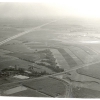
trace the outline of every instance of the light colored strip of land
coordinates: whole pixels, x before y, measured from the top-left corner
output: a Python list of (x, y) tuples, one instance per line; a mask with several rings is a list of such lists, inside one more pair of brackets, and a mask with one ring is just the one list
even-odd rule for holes
[(57, 49), (50, 49), (50, 50), (53, 54), (61, 68), (66, 69), (64, 70), (69, 70), (70, 68), (70, 67), (64, 58)]
[(65, 51), (75, 60), (78, 66), (83, 64), (81, 60), (74, 54), (72, 53), (73, 52), (68, 49), (68, 48), (64, 48)]
[(22, 91), (27, 90), (27, 88), (23, 86), (19, 86), (5, 91), (4, 90), (4, 94), (8, 95), (16, 93)]

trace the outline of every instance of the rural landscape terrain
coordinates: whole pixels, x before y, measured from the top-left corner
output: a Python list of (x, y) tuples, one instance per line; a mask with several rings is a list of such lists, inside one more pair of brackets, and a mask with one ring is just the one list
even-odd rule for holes
[[(13, 96), (36, 97), (53, 97), (74, 98), (99, 98), (100, 96), (100, 49), (99, 45), (100, 37), (98, 34), (95, 35), (97, 28), (93, 28), (92, 25), (90, 25), (86, 26), (86, 23), (82, 22), (78, 22), (77, 20), (73, 20), (72, 22), (66, 18), (52, 22), (48, 23), (50, 20), (39, 21), (39, 20), (31, 22), (30, 24), (16, 23), (17, 24), (13, 23), (2, 22), (2, 24), (0, 27), (0, 82), (0, 95), (3, 96)], [(100, 31), (98, 27), (98, 33)], [(30, 29), (32, 30), (27, 32), (27, 30), (31, 30)], [(18, 34), (22, 34), (21, 36)]]
[(64, 0), (51, 0), (55, 2), (46, 2), (46, 1), (50, 1), (46, 0), (43, 2), (38, 2), (31, 3), (33, 2), (20, 3), (16, 2), (16, 3), (11, 2), (11, 3), (5, 2), (7, 3), (0, 3), (0, 96), (15, 97), (43, 97), (48, 98), (46, 97), (53, 98), (100, 98), (100, 13), (99, 12), (100, 6), (98, 2), (95, 6), (95, 2), (91, 2), (94, 0), (65, 0), (67, 3), (63, 2)]

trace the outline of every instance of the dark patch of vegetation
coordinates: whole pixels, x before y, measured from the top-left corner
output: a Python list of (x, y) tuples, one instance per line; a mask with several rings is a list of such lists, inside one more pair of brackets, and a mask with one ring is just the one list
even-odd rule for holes
[[(63, 72), (64, 70), (65, 69), (58, 67), (60, 66), (57, 66), (56, 60), (52, 54), (52, 52), (48, 49), (47, 49), (43, 51), (39, 51), (44, 53), (45, 51), (46, 55), (45, 60), (40, 60), (42, 61), (36, 64), (40, 65), (45, 66), (56, 72)], [(48, 63), (50, 65), (45, 64), (44, 62)]]
[(22, 74), (23, 75), (25, 70), (22, 68), (12, 67), (14, 68), (10, 67), (8, 68), (2, 69), (0, 73), (0, 77), (7, 77), (18, 74)]
[(56, 72), (63, 72), (64, 70), (65, 69), (58, 67), (60, 66), (48, 65), (47, 65), (41, 62), (42, 63), (36, 63), (39, 65), (45, 66), (50, 69)]
[(27, 76), (32, 77), (39, 77), (43, 75), (49, 75), (46, 71), (40, 72), (34, 71), (33, 69), (32, 73), (31, 73)]
[(24, 75), (30, 77), (38, 77), (44, 75), (48, 75), (48, 73), (46, 71), (38, 72), (30, 69), (30, 71), (29, 69), (30, 73), (27, 73), (24, 68), (18, 68), (16, 65), (15, 67), (11, 67), (3, 69), (0, 71), (0, 77), (2, 78), (6, 77), (6, 78), (10, 76), (19, 75)]

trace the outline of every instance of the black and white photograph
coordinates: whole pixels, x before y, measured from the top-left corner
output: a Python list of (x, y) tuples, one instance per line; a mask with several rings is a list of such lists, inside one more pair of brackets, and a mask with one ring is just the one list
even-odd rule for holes
[(32, 1), (29, 0), (25, 1), (20, 1), (22, 2), (17, 1), (13, 2), (13, 1), (8, 2), (6, 1), (0, 1), (0, 97), (15, 97), (50, 98), (100, 98), (100, 0), (34, 0)]

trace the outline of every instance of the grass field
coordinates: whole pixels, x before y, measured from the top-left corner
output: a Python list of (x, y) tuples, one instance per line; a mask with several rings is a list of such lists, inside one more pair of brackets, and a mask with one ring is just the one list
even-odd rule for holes
[(17, 59), (17, 58), (7, 55), (1, 55), (0, 58), (0, 62), (8, 61)]
[(26, 19), (22, 20), (18, 19), (19, 20), (12, 19), (8, 19), (10, 20), (3, 18), (5, 19), (0, 19), (0, 33), (1, 31), (0, 36), (0, 41), (1, 41), (12, 36), (22, 32), (30, 29), (43, 24), (48, 22), (52, 20), (50, 19), (45, 19), (41, 20), (40, 18), (36, 19), (37, 18), (33, 19)]
[(27, 52), (31, 52), (35, 51), (28, 48), (30, 47), (28, 47), (19, 41), (20, 42), (16, 41), (9, 41), (8, 43), (1, 46), (0, 47), (2, 49), (7, 50), (13, 52), (24, 52), (22, 53)]
[(80, 90), (77, 86), (77, 88), (73, 88), (72, 91), (72, 95), (71, 93), (72, 97), (73, 98), (100, 98), (100, 91), (93, 90), (85, 88), (80, 88)]
[(50, 78), (42, 78), (44, 79), (35, 80), (23, 83), (23, 85), (32, 89), (34, 89), (49, 95), (53, 97), (55, 97), (59, 95), (63, 95), (66, 91), (66, 87), (63, 82), (60, 81), (56, 79)]
[(18, 53), (10, 53), (7, 55), (13, 56), (26, 61), (34, 63), (34, 62), (45, 58), (46, 57), (45, 53), (36, 52), (28, 53), (22, 53), (16, 52)]
[(51, 39), (55, 39), (53, 38), (57, 37), (57, 35), (53, 33), (56, 32), (51, 30), (45, 29), (39, 28), (41, 29), (36, 30), (25, 35), (16, 39), (16, 40), (24, 42), (24, 41), (33, 42), (33, 41), (38, 42), (45, 41), (43, 40), (47, 41)]
[(10, 51), (6, 50), (0, 49), (0, 55), (5, 55), (3, 54), (12, 53)]
[[(71, 31), (71, 32), (81, 32), (81, 31), (84, 31), (85, 28), (83, 28), (83, 26), (80, 25), (79, 23), (77, 23), (78, 21), (77, 22), (75, 20), (72, 19), (73, 21), (70, 20), (65, 20), (66, 19), (58, 20), (57, 22), (55, 22), (43, 27), (43, 28), (46, 28), (46, 29), (56, 30), (56, 31), (69, 31), (70, 32)], [(74, 23), (73, 23), (74, 22)], [(77, 24), (76, 23), (77, 23)]]
[(17, 28), (15, 28), (8, 26), (0, 26), (0, 41), (1, 41), (10, 37), (19, 33), (23, 31), (24, 30), (17, 30)]
[(40, 54), (32, 53), (11, 53), (8, 55), (16, 57), (20, 59), (25, 60), (31, 62), (33, 62), (41, 59), (40, 56)]
[(81, 74), (92, 77), (99, 79), (100, 79), (100, 63), (95, 63), (97, 64), (94, 64), (87, 66), (83, 68), (77, 69), (77, 73)]
[(23, 60), (17, 59), (13, 60), (12, 60), (1, 62), (0, 65), (0, 70), (5, 69), (3, 68), (8, 68), (10, 66), (15, 66), (15, 65), (21, 68), (25, 68), (25, 69), (29, 68), (29, 65), (33, 64), (31, 63)]
[(14, 83), (10, 84), (6, 84), (0, 85), (0, 90), (8, 90), (12, 88), (14, 88), (22, 84), (20, 83)]
[(5, 79), (0, 79), (0, 85), (8, 83), (9, 83), (11, 82)]

